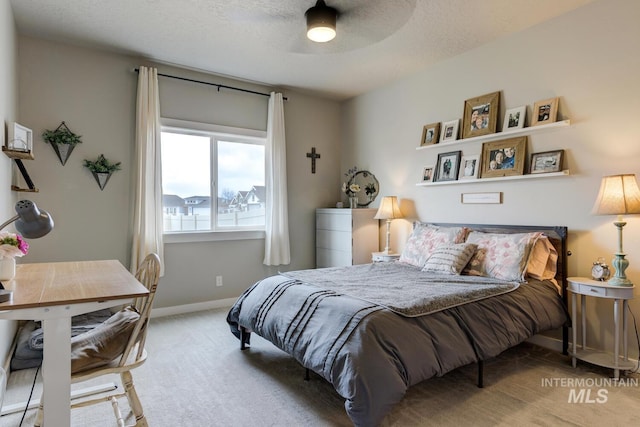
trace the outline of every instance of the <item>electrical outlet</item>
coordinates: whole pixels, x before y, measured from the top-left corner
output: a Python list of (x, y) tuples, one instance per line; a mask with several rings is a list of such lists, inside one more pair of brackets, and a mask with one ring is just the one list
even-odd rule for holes
[(216, 276), (216, 286), (219, 287), (223, 286), (223, 280), (222, 276)]

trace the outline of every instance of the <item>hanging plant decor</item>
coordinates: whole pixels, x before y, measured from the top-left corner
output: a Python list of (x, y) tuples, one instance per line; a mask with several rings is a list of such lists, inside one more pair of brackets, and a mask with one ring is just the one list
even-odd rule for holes
[(121, 162), (113, 163), (106, 159), (103, 154), (101, 154), (95, 161), (85, 160), (83, 166), (89, 169), (92, 173), (102, 192), (105, 187), (112, 174), (116, 171), (121, 169)]
[(64, 166), (71, 153), (77, 144), (82, 143), (81, 137), (72, 132), (67, 126), (63, 120), (60, 125), (54, 131), (46, 130), (42, 135), (45, 142), (50, 144), (56, 153), (62, 164)]

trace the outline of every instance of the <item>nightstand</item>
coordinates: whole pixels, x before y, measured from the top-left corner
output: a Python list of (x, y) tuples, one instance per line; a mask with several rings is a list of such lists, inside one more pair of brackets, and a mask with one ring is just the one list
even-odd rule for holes
[(400, 254), (394, 253), (376, 252), (372, 252), (372, 262), (376, 263), (377, 262), (391, 262), (399, 260)]
[[(576, 368), (576, 358), (597, 365), (614, 369), (614, 379), (619, 379), (619, 370), (629, 370), (635, 367), (634, 363), (629, 361), (628, 356), (627, 321), (627, 312), (628, 300), (633, 299), (634, 286), (614, 286), (604, 282), (582, 277), (568, 277), (568, 289), (572, 294), (572, 317), (575, 321), (577, 317), (577, 294), (581, 295), (581, 319), (582, 333), (580, 350), (577, 349), (577, 330), (575, 322), (572, 328), (573, 339), (572, 346), (572, 366)], [(586, 300), (588, 296), (598, 298), (614, 299), (614, 345), (613, 354), (605, 352), (586, 349)], [(619, 355), (620, 339), (622, 333), (623, 355)], [(622, 314), (622, 332), (620, 326), (620, 318)]]

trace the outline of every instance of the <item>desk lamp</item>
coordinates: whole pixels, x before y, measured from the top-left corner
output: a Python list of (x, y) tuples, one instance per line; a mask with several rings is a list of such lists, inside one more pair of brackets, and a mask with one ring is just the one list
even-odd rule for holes
[[(21, 200), (16, 203), (15, 208), (17, 215), (0, 225), (0, 231), (15, 221), (15, 228), (25, 238), (33, 239), (42, 237), (50, 232), (54, 226), (53, 220), (50, 214), (43, 210), (39, 210), (34, 202), (27, 200)], [(0, 282), (0, 302), (10, 301), (12, 292), (5, 290)]]
[(385, 249), (383, 253), (387, 255), (391, 253), (390, 248), (390, 224), (393, 219), (403, 218), (404, 216), (400, 210), (398, 205), (396, 196), (387, 196), (382, 199), (379, 209), (373, 219), (382, 219), (386, 220), (386, 245)]
[(632, 282), (626, 278), (625, 271), (629, 264), (623, 251), (623, 236), (622, 231), (626, 223), (622, 218), (622, 214), (640, 214), (640, 191), (636, 181), (635, 174), (623, 174), (603, 177), (597, 199), (593, 208), (593, 213), (599, 215), (617, 215), (617, 219), (614, 223), (618, 230), (618, 251), (612, 261), (616, 271), (614, 276), (609, 279), (608, 284), (618, 286), (631, 286)]

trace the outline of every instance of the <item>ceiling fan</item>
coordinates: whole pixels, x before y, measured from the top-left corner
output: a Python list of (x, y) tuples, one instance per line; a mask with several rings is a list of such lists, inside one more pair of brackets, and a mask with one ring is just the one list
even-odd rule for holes
[[(261, 42), (265, 42), (284, 50), (297, 53), (337, 53), (362, 48), (378, 42), (388, 37), (400, 29), (409, 19), (413, 13), (417, 0), (308, 0), (307, 4), (299, 0), (281, 0), (277, 2), (258, 0), (252, 0), (252, 5), (248, 8), (246, 2), (242, 0), (242, 10), (232, 10), (229, 15), (232, 20), (250, 22), (251, 27), (245, 30), (258, 34)], [(333, 25), (334, 39), (320, 43), (312, 41), (306, 36), (310, 29), (309, 24), (317, 24), (322, 27), (326, 22)]]

